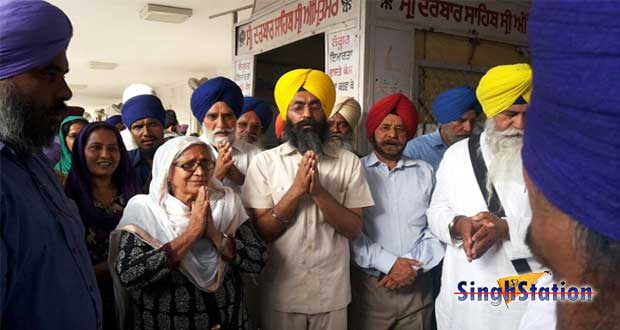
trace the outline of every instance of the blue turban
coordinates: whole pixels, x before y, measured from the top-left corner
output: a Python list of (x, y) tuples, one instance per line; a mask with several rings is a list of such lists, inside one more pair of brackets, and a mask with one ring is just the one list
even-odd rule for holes
[(71, 23), (66, 15), (58, 8), (44, 1), (2, 0), (0, 4), (0, 81), (21, 74), (48, 63), (67, 48), (73, 32)]
[(120, 123), (122, 123), (122, 119), (121, 115), (113, 115), (105, 120), (105, 122), (112, 126), (114, 126)]
[(198, 121), (202, 124), (205, 116), (211, 107), (216, 103), (221, 101), (227, 104), (233, 111), (237, 119), (240, 115), (243, 107), (243, 95), (239, 86), (231, 80), (224, 77), (218, 77), (208, 80), (199, 86), (192, 94), (190, 103), (192, 112)]
[(263, 133), (268, 129), (271, 124), (273, 117), (271, 108), (266, 102), (259, 98), (255, 97), (245, 97), (243, 101), (243, 107), (242, 111), (239, 115), (239, 117), (248, 112), (254, 111), (259, 118), (261, 122), (262, 128)]
[(468, 86), (461, 86), (445, 91), (435, 98), (432, 107), (433, 113), (438, 123), (442, 124), (446, 124), (456, 120), (459, 120), (464, 113), (471, 109), (473, 109), (478, 115), (481, 111), (481, 107), (476, 97), (475, 91)]
[(525, 168), (533, 183), (552, 204), (573, 219), (593, 231), (614, 241), (620, 240), (620, 138), (620, 95), (616, 82), (620, 74), (620, 2), (534, 1), (531, 10), (528, 35), (534, 75), (532, 99), (527, 118), (522, 155)]
[(126, 127), (130, 129), (132, 124), (136, 121), (145, 118), (154, 118), (160, 121), (163, 127), (165, 118), (165, 110), (159, 98), (153, 95), (139, 95), (131, 98), (126, 102), (123, 105), (121, 110), (122, 120)]

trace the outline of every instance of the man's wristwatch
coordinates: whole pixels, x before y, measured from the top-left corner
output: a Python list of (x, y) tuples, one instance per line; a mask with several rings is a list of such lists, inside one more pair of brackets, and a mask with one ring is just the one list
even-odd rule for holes
[(224, 253), (226, 246), (227, 243), (229, 239), (229, 237), (226, 233), (222, 233), (222, 240), (220, 244), (220, 246), (217, 252), (221, 255)]
[(454, 229), (453, 228), (456, 223), (459, 219), (463, 218), (463, 216), (458, 215), (460, 216), (455, 216), (448, 226), (449, 232), (451, 237), (456, 240), (462, 240), (462, 237), (456, 233), (454, 233)]
[(288, 226), (289, 222), (288, 220), (284, 220), (278, 217), (276, 213), (275, 212), (275, 207), (271, 209), (271, 214), (273, 219), (282, 224), (286, 226)]

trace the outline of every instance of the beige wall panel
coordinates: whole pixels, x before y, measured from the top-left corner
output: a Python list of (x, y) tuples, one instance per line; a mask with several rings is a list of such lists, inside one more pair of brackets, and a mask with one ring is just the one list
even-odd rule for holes
[(424, 38), (425, 40), (425, 60), (436, 62), (455, 64), (467, 64), (473, 47), (466, 38), (436, 33), (431, 33), (427, 32)]
[(491, 67), (504, 64), (510, 64), (528, 62), (528, 61), (518, 50), (517, 46), (495, 43), (482, 42), (475, 50), (471, 65), (478, 66), (484, 66)]
[(423, 59), (428, 61), (445, 63), (450, 64), (458, 64), (478, 66), (493, 66), (512, 63), (527, 62), (527, 60), (519, 50), (518, 46), (482, 40), (479, 40), (472, 43), (468, 38), (457, 36), (418, 30), (416, 33), (416, 59)]

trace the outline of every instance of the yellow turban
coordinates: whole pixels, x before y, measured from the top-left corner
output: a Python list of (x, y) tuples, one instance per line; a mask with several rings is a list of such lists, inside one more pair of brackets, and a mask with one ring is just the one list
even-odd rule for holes
[(523, 97), (526, 102), (530, 102), (532, 82), (532, 71), (529, 64), (522, 63), (511, 65), (503, 65), (492, 68), (482, 77), (476, 90), (476, 95), (487, 117), (491, 118), (500, 113), (508, 109), (519, 97)]
[(355, 130), (358, 124), (361, 114), (361, 107), (359, 103), (355, 99), (351, 97), (345, 97), (339, 96), (336, 98), (336, 102), (332, 111), (331, 112), (330, 118), (338, 113), (343, 116), (350, 126)]
[(288, 108), (296, 93), (302, 88), (316, 96), (321, 102), (326, 119), (328, 117), (335, 103), (335, 89), (334, 84), (330, 77), (323, 72), (318, 70), (308, 69), (296, 69), (286, 73), (277, 81), (274, 92), (275, 100), (282, 119), (286, 121)]

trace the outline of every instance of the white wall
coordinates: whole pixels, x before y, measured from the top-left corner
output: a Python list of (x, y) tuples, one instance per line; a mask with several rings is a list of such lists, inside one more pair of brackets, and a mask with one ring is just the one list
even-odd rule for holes
[(192, 91), (187, 82), (188, 81), (180, 81), (155, 89), (158, 96), (161, 100), (165, 109), (172, 109), (176, 112), (177, 118), (180, 124), (186, 124), (191, 125), (187, 132), (196, 132), (196, 124), (190, 108), (190, 100)]

